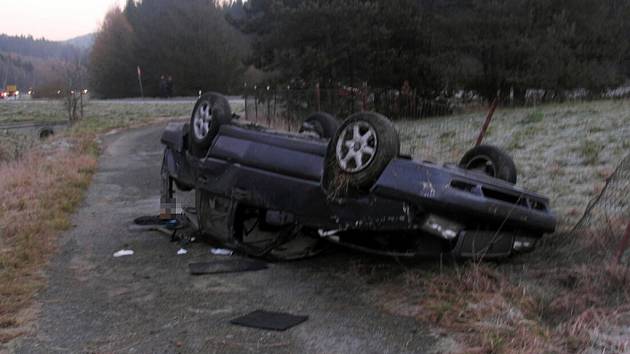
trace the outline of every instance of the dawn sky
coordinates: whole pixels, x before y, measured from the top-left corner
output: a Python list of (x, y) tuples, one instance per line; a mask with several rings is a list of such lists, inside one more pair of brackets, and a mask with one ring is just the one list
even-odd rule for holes
[(50, 40), (64, 40), (92, 32), (97, 30), (107, 11), (114, 6), (124, 4), (125, 0), (0, 0), (0, 33), (5, 33), (11, 35), (32, 35), (36, 38), (44, 37)]

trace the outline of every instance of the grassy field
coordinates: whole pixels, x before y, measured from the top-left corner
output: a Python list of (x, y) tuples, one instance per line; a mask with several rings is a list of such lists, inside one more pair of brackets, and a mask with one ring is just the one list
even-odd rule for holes
[[(615, 227), (616, 236), (610, 237), (610, 225), (589, 225), (591, 229), (568, 233), (569, 229), (582, 214), (588, 202), (601, 191), (607, 178), (624, 157), (630, 154), (630, 100), (549, 105), (531, 108), (497, 110), (485, 142), (502, 147), (513, 156), (519, 171), (519, 185), (549, 197), (560, 222), (559, 232), (545, 238), (536, 251), (501, 264), (472, 262), (409, 268), (374, 286), (374, 292), (365, 296), (388, 300), (379, 301), (384, 308), (399, 315), (412, 316), (434, 324), (439, 332), (450, 338), (444, 351), (480, 353), (561, 352), (627, 352), (630, 348), (630, 264), (614, 264), (612, 256), (619, 246), (622, 231), (630, 217), (626, 202), (630, 181), (623, 181), (616, 197), (615, 205), (625, 205), (625, 222)], [(474, 142), (486, 114), (480, 113), (397, 123), (404, 151), (419, 159), (456, 162)], [(363, 264), (368, 269), (375, 266)]]
[[(84, 108), (84, 115), (87, 121), (96, 121), (113, 125), (118, 125), (122, 122), (132, 122), (149, 118), (184, 116), (189, 115), (195, 102), (191, 99), (190, 101), (166, 101), (148, 100), (144, 102), (139, 101), (117, 100), (110, 101), (106, 100), (86, 100)], [(60, 121), (67, 120), (67, 114), (61, 101), (51, 100), (23, 100), (19, 101), (0, 101), (0, 124), (5, 123), (27, 121)]]
[[(496, 145), (508, 151), (513, 157), (519, 172), (519, 185), (549, 197), (553, 208), (560, 215), (561, 229), (565, 229), (577, 220), (587, 203), (601, 188), (605, 179), (626, 154), (630, 153), (630, 100), (548, 105), (531, 108), (509, 109), (499, 109), (495, 115), (484, 143)], [(457, 162), (474, 143), (485, 118), (485, 113), (481, 112), (445, 118), (434, 118), (421, 121), (404, 121), (398, 123), (403, 152), (410, 153), (414, 158), (445, 162)]]

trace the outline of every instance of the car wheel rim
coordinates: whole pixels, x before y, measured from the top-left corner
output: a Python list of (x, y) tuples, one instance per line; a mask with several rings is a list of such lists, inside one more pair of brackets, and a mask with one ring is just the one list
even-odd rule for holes
[(484, 156), (477, 156), (469, 161), (466, 166), (467, 170), (477, 171), (492, 177), (496, 177), (496, 168), (494, 164), (488, 157)]
[(194, 114), (193, 124), (195, 137), (199, 140), (205, 139), (209, 132), (209, 130), (212, 120), (212, 107), (209, 102), (202, 102), (198, 107)]
[(336, 157), (340, 168), (344, 171), (350, 173), (355, 173), (363, 170), (368, 167), (373, 160), (376, 154), (378, 142), (377, 136), (373, 127), (366, 122), (361, 121), (357, 121), (344, 128), (339, 137), (336, 147)]

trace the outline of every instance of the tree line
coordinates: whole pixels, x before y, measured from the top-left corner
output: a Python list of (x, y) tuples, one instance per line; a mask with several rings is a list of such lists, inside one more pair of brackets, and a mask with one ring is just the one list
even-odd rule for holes
[(49, 41), (44, 39), (35, 39), (31, 36), (11, 36), (0, 34), (0, 90), (7, 85), (16, 85), (20, 91), (26, 92), (33, 89), (36, 96), (43, 97), (56, 96), (56, 92), (64, 85), (63, 70), (67, 62), (81, 61), (85, 63), (86, 51), (64, 42)]
[(44, 59), (58, 59), (60, 60), (73, 58), (80, 54), (81, 49), (67, 43), (47, 40), (43, 38), (37, 39), (31, 36), (11, 36), (4, 34), (0, 34), (0, 50), (6, 53), (11, 53), (26, 57), (30, 57)]
[(140, 84), (137, 72), (141, 72), (143, 90), (145, 94), (158, 96), (161, 76), (169, 76), (173, 78), (174, 91), (176, 95), (193, 95), (200, 91), (211, 90), (225, 92), (231, 92), (241, 85), (241, 80), (244, 69), (242, 58), (246, 55), (247, 44), (244, 36), (226, 20), (226, 9), (215, 1), (203, 0), (145, 0), (138, 2), (129, 0), (123, 9), (114, 9), (107, 14), (100, 30), (96, 36), (90, 57), (89, 71), (91, 87), (99, 94), (105, 97), (124, 97), (141, 95)]
[(474, 92), (485, 98), (510, 95), (522, 100), (527, 89), (541, 89), (555, 95), (578, 87), (596, 92), (624, 83), (630, 73), (630, 20), (630, 0), (274, 0), (234, 1), (228, 4), (207, 0), (129, 0), (123, 9), (115, 9), (108, 14), (96, 38), (90, 58), (90, 81), (93, 88), (106, 97), (138, 96), (137, 67), (142, 70), (145, 89), (148, 94), (158, 94), (160, 75), (173, 75), (176, 94), (186, 95), (208, 90), (237, 93), (247, 80), (251, 86), (263, 80), (265, 85), (338, 87), (336, 86), (398, 88), (406, 81), (421, 95), (428, 98), (451, 95), (460, 90)]
[(630, 20), (630, 1), (624, 0), (399, 0), (395, 1), (379, 0), (250, 0), (245, 5), (247, 18), (239, 22), (242, 30), (255, 35), (249, 62), (267, 71), (276, 72), (280, 81), (316, 81), (326, 85), (342, 83), (356, 87), (365, 82), (374, 87), (400, 87), (405, 80), (426, 97), (452, 94), (456, 90), (470, 90), (490, 99), (497, 95), (512, 95), (521, 99), (528, 88), (542, 89), (552, 93), (578, 88), (596, 91), (623, 83), (630, 72)]

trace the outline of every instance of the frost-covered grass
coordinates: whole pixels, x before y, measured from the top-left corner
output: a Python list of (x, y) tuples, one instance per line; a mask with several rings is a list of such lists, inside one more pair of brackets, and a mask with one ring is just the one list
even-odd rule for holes
[[(630, 282), (628, 278), (628, 264), (615, 264), (611, 255), (618, 250), (619, 240), (608, 240), (605, 232), (590, 224), (593, 229), (587, 234), (576, 232), (546, 236), (534, 252), (500, 264), (471, 262), (438, 269), (409, 269), (387, 283), (373, 287), (375, 293), (397, 294), (380, 301), (383, 307), (396, 314), (416, 317), (436, 325), (437, 331), (455, 339), (456, 346), (446, 351), (454, 352), (628, 352), (630, 345), (628, 338), (630, 311)], [(630, 154), (630, 100), (613, 100), (584, 103), (569, 103), (517, 109), (500, 109), (496, 113), (485, 142), (499, 146), (512, 155), (519, 171), (519, 185), (549, 197), (560, 220), (560, 231), (566, 231), (582, 214), (589, 200), (603, 188), (606, 179), (626, 155)], [(451, 117), (397, 122), (402, 144), (402, 152), (410, 154), (416, 159), (426, 159), (441, 162), (457, 162), (467, 149), (472, 147), (485, 118), (485, 111)], [(628, 198), (622, 187), (615, 190), (615, 198)], [(624, 228), (627, 220), (610, 219), (606, 227), (610, 228), (613, 222), (621, 222)]]
[[(484, 143), (493, 144), (505, 149), (513, 156), (519, 172), (519, 185), (549, 197), (553, 208), (557, 212), (563, 228), (574, 222), (579, 218), (587, 203), (601, 188), (605, 179), (626, 154), (630, 153), (630, 100), (610, 100), (593, 102), (557, 104), (529, 108), (499, 109), (495, 114)], [(485, 118), (485, 112), (481, 112), (449, 117), (441, 117), (415, 121), (402, 121), (397, 124), (402, 144), (401, 150), (417, 159), (444, 162), (457, 162), (468, 148), (472, 147)]]
[[(191, 113), (195, 100), (180, 101), (148, 100), (144, 101), (110, 100), (86, 100), (84, 111), (85, 120), (101, 122), (110, 121), (119, 122), (123, 120), (133, 121), (150, 118), (186, 116)], [(68, 119), (61, 100), (23, 100), (21, 101), (0, 101), (0, 123), (28, 121), (63, 121)]]

